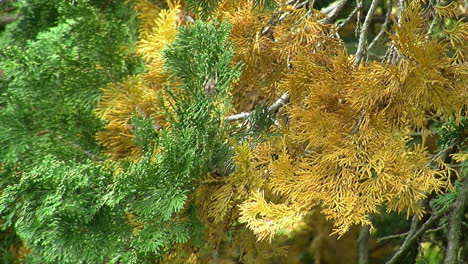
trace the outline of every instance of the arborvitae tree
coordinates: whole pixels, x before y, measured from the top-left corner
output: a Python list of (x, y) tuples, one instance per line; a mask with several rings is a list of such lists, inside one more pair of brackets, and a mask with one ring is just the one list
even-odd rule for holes
[[(29, 252), (23, 260), (29, 263), (378, 263), (416, 263), (437, 248), (446, 264), (460, 263), (468, 250), (463, 232), (468, 195), (467, 165), (468, 93), (467, 42), (468, 24), (463, 21), (467, 6), (458, 1), (434, 3), (422, 0), (390, 2), (340, 0), (328, 6), (322, 1), (197, 0), (185, 1), (53, 1), (31, 0), (21, 4), (19, 20), (8, 28), (2, 39), (2, 79), (0, 123), (1, 169), (0, 213), (3, 227), (8, 229), (2, 236), (14, 239), (15, 233)], [(341, 36), (345, 25), (354, 24), (357, 39), (346, 43)], [(375, 12), (383, 14), (381, 30), (372, 36), (371, 29)], [(384, 57), (371, 53), (377, 45), (386, 50)], [(380, 255), (370, 248), (386, 248)]]

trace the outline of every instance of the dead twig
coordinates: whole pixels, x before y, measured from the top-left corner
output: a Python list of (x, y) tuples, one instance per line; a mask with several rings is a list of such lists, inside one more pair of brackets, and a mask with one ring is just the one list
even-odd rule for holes
[(387, 29), (389, 24), (390, 24), (391, 19), (390, 18), (391, 12), (392, 10), (393, 0), (389, 0), (388, 8), (385, 16), (385, 20), (380, 31), (372, 41), (368, 47), (367, 49), (369, 50), (373, 48), (376, 43), (381, 39)]
[(342, 0), (336, 4), (331, 11), (325, 9), (321, 10), (326, 13), (331, 12), (328, 14), (330, 14), (329, 16), (321, 21), (324, 24), (330, 24), (334, 23), (337, 19), (339, 15), (349, 1), (350, 0)]

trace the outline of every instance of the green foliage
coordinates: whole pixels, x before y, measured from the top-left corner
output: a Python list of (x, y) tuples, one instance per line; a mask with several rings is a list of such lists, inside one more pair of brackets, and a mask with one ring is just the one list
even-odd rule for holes
[(137, 145), (146, 153), (150, 152), (150, 151), (154, 150), (155, 146), (153, 145), (156, 141), (158, 136), (156, 132), (154, 121), (151, 117), (142, 117), (138, 115), (134, 115), (131, 120), (133, 125), (135, 129), (135, 136), (134, 140), (136, 145)]
[[(94, 139), (94, 134), (102, 126), (101, 121), (96, 118), (93, 110), (100, 96), (100, 88), (110, 81), (117, 81), (137, 70), (138, 61), (130, 55), (133, 39), (135, 34), (130, 7), (120, 4), (114, 8), (102, 12), (87, 1), (76, 2), (62, 1), (60, 5), (60, 14), (68, 18), (61, 18), (57, 25), (44, 30), (23, 45), (8, 45), (2, 49), (0, 67), (5, 73), (2, 83), (0, 105), (2, 109), (0, 116), (0, 162), (6, 165), (25, 167), (47, 154), (51, 154), (62, 160), (75, 158), (82, 159), (88, 156), (86, 152), (97, 154), (100, 150)], [(23, 19), (12, 27), (21, 30), (24, 26), (22, 21), (30, 19), (35, 22), (36, 17), (26, 12)], [(49, 2), (42, 7), (43, 1), (36, 1), (34, 10), (50, 10)], [(20, 41), (21, 35), (12, 39), (6, 35), (7, 40), (11, 42)]]
[[(182, 81), (182, 87), (185, 93), (197, 99), (200, 97), (210, 97), (210, 95), (205, 89), (205, 85), (210, 78), (215, 81), (215, 98), (222, 98), (226, 97), (228, 90), (228, 86), (232, 79), (239, 76), (239, 66), (230, 67), (231, 58), (234, 53), (232, 45), (228, 40), (231, 25), (225, 22), (221, 23), (216, 22), (205, 23), (198, 21), (192, 26), (180, 28), (175, 41), (163, 53), (166, 60), (164, 67), (165, 71), (171, 74), (174, 81), (178, 80)], [(183, 106), (177, 108), (185, 108)]]
[(104, 196), (111, 179), (111, 173), (89, 162), (86, 166), (72, 162), (66, 163), (54, 160), (52, 156), (46, 156), (43, 162), (30, 171), (23, 174), (18, 184), (8, 186), (3, 192), (0, 202), (0, 213), (5, 216), (4, 228), (14, 225), (16, 232), (22, 240), (27, 241), (27, 245), (34, 250), (30, 257), (32, 262), (51, 263), (98, 263), (103, 261), (103, 257), (112, 254), (123, 241), (124, 233), (130, 228), (123, 224), (124, 215), (114, 212), (106, 203)]
[[(17, 226), (16, 232), (32, 249), (30, 262), (46, 263), (43, 257), (47, 256), (52, 263), (79, 263), (83, 260), (97, 259), (104, 255), (101, 246), (107, 246), (110, 239), (106, 234), (80, 233), (72, 229), (78, 226), (85, 228), (87, 220), (94, 225), (90, 229), (103, 231), (110, 222), (99, 225), (102, 211), (77, 211), (79, 223), (73, 222), (67, 225), (68, 218), (56, 219), (50, 217), (70, 213), (66, 211), (33, 211), (41, 209), (50, 210), (49, 201), (36, 200), (36, 196), (53, 197), (60, 185), (50, 179), (61, 175), (51, 175), (46, 169), (53, 160), (74, 160), (78, 162), (89, 162), (88, 158), (97, 158), (101, 149), (93, 137), (102, 126), (102, 122), (94, 115), (94, 108), (100, 97), (100, 89), (108, 82), (120, 80), (130, 74), (138, 72), (141, 68), (139, 60), (132, 53), (136, 32), (135, 15), (130, 6), (122, 1), (100, 1), (26, 0), (17, 2), (19, 17), (15, 23), (9, 25), (0, 38), (0, 193), (2, 201), (17, 211), (8, 213)], [(62, 165), (54, 171), (67, 175), (82, 172), (76, 163), (70, 167)], [(2, 243), (0, 247), (4, 263), (13, 263), (4, 259), (13, 259), (11, 247)], [(0, 241), (19, 241), (9, 230), (0, 233)], [(33, 178), (39, 182), (50, 186), (42, 190), (34, 185), (29, 186), (23, 181)], [(32, 188), (25, 198), (15, 196), (28, 188)], [(68, 205), (72, 200), (55, 203), (58, 207)], [(89, 254), (79, 250), (82, 246), (92, 249)], [(12, 188), (2, 194), (3, 188), (8, 185)], [(19, 250), (21, 244), (15, 242), (15, 250)], [(87, 196), (83, 202), (96, 200)], [(85, 188), (85, 182), (76, 188)], [(52, 155), (42, 163), (46, 155)], [(19, 216), (25, 221), (17, 221)]]

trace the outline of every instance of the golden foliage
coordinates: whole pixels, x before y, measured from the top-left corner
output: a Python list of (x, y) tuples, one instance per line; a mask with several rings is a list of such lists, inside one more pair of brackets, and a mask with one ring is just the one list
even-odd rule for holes
[[(284, 33), (293, 46), (289, 49), (286, 42), (282, 45), (293, 66), (281, 77), (279, 89), (291, 94), (291, 102), (286, 110), (289, 120), (283, 127), (284, 136), (273, 144), (263, 143), (259, 145), (252, 161), (263, 160), (264, 166), (257, 167), (259, 173), (269, 180), (263, 189), (271, 195), (260, 195), (262, 190), (241, 205), (241, 221), (246, 223), (260, 239), (271, 239), (277, 229), (290, 229), (293, 223), (282, 219), (303, 215), (313, 208), (319, 208), (326, 218), (333, 222), (337, 234), (342, 235), (354, 225), (372, 224), (368, 219), (369, 214), (377, 213), (377, 208), (385, 203), (388, 210), (421, 216), (424, 212), (419, 203), (430, 193), (452, 188), (449, 177), (455, 172), (442, 163), (438, 163), (440, 170), (428, 168), (429, 154), (422, 145), (407, 146), (411, 142), (410, 132), (414, 129), (423, 129), (427, 124), (429, 114), (447, 117), (455, 113), (460, 115), (468, 101), (466, 94), (466, 66), (449, 53), (447, 46), (442, 42), (431, 39), (426, 33), (427, 22), (421, 14), (421, 8), (417, 2), (413, 2), (402, 17), (402, 22), (391, 37), (401, 56), (401, 60), (395, 65), (382, 62), (375, 62), (353, 66), (353, 59), (340, 50), (340, 42), (334, 40), (328, 28), (307, 24), (313, 35), (322, 37), (291, 36), (293, 30)], [(302, 27), (298, 32), (308, 31)], [(301, 41), (310, 44), (303, 46)], [(293, 29), (295, 24), (289, 24)]]

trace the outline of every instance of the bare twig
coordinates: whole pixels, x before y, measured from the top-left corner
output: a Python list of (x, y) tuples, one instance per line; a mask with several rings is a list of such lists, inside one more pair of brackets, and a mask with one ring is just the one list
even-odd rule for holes
[(337, 19), (340, 13), (344, 8), (349, 1), (350, 0), (341, 0), (341, 1), (337, 3), (330, 13), (330, 15), (326, 18), (321, 21), (324, 24), (329, 24), (334, 23)]
[(448, 146), (434, 155), (432, 157), (428, 163), (427, 162), (426, 166), (431, 167), (431, 165), (437, 158), (441, 157), (442, 161), (446, 160), (445, 159), (455, 147), (459, 144), (459, 140), (457, 138), (456, 140), (452, 140), (454, 141)]
[[(269, 106), (268, 111), (271, 113), (276, 113), (279, 109), (280, 108), (289, 101), (289, 94), (290, 93), (286, 92), (271, 105)], [(252, 115), (252, 112), (244, 112), (242, 113), (241, 113), (229, 116), (225, 118), (225, 121), (233, 121), (245, 119)]]
[(358, 4), (348, 16), (344, 21), (338, 24), (336, 28), (337, 28), (337, 32), (340, 29), (351, 20), (360, 9), (363, 6)]
[(359, 39), (357, 51), (355, 55), (355, 60), (354, 64), (357, 65), (359, 64), (364, 54), (366, 47), (367, 32), (372, 20), (373, 15), (377, 7), (379, 0), (372, 0), (372, 2), (369, 10), (366, 16), (365, 20), (361, 29)]
[(390, 24), (391, 19), (390, 18), (391, 12), (392, 10), (393, 0), (389, 0), (388, 9), (385, 16), (385, 20), (380, 31), (368, 47), (368, 50), (372, 49), (374, 46), (380, 39), (384, 34), (387, 29), (389, 24)]
[(253, 113), (251, 112), (243, 112), (241, 113), (229, 116), (225, 118), (225, 121), (233, 121), (242, 120), (247, 118)]
[(453, 207), (447, 206), (437, 212), (433, 215), (423, 224), (421, 226), (417, 231), (412, 232), (411, 229), (407, 237), (404, 242), (401, 246), (393, 256), (386, 264), (394, 264), (399, 263), (414, 243), (433, 225), (448, 212)]
[(468, 176), (465, 176), (462, 183), (462, 187), (460, 193), (459, 193), (454, 205), (454, 209), (451, 213), (449, 217), (449, 229), (447, 239), (447, 244), (448, 242), (444, 264), (454, 264), (458, 263), (458, 252), (460, 247), (461, 229), (461, 224), (465, 211), (465, 209), (468, 203)]
[[(377, 243), (380, 243), (387, 240), (395, 239), (404, 237), (408, 236), (409, 232), (406, 232), (404, 233), (392, 235), (387, 236), (383, 237), (377, 239)], [(436, 232), (446, 227), (447, 225), (447, 223), (436, 228), (427, 230), (425, 233), (431, 233)]]
[(271, 105), (268, 109), (269, 112), (274, 113), (278, 111), (280, 107), (287, 103), (289, 100), (289, 93), (287, 92), (285, 93)]
[[(260, 34), (262, 36), (266, 36), (270, 34), (275, 26), (280, 23), (288, 16), (293, 12), (289, 11), (281, 11), (273, 15), (273, 16), (270, 20), (268, 26), (264, 27)], [(289, 5), (293, 4), (294, 8), (299, 9), (303, 7), (313, 0), (303, 0), (305, 1), (301, 2), (298, 0), (291, 0), (286, 3), (286, 5)]]

